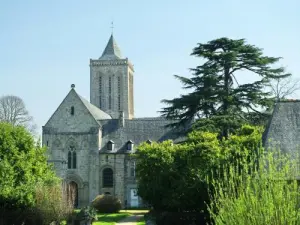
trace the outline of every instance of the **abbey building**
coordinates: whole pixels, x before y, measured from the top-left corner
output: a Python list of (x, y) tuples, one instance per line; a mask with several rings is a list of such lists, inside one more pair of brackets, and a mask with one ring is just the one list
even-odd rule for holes
[(176, 135), (164, 126), (170, 122), (161, 117), (147, 118), (134, 118), (134, 68), (128, 58), (123, 58), (112, 34), (100, 59), (90, 59), (90, 102), (77, 94), (75, 85), (71, 85), (71, 89), (43, 128), (42, 140), (47, 149), (49, 161), (54, 163), (57, 174), (76, 189), (76, 206), (81, 207), (87, 205), (99, 194), (109, 194), (119, 197), (124, 205), (135, 207), (140, 206), (144, 203), (136, 194), (137, 183), (135, 177), (135, 161), (131, 154), (141, 142), (161, 141), (169, 139), (175, 139)]

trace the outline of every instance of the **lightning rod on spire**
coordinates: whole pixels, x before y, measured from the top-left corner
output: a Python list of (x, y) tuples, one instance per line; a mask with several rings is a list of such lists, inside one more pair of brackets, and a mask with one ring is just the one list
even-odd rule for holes
[(110, 28), (112, 29), (111, 33), (113, 34), (114, 25), (112, 20), (111, 24), (111, 27)]

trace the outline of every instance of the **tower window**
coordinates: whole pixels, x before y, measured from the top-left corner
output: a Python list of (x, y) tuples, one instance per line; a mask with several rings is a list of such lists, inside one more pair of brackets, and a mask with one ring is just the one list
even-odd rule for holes
[(99, 80), (99, 108), (103, 107), (102, 106), (102, 78), (100, 75)]
[(109, 109), (113, 108), (112, 107), (112, 101), (111, 97), (112, 91), (112, 81), (110, 76), (109, 79)]
[(121, 79), (122, 78), (118, 77), (118, 110), (122, 109), (121, 108)]
[(104, 169), (102, 174), (103, 176), (103, 187), (113, 187), (113, 170), (111, 168), (108, 168)]
[(76, 169), (77, 160), (76, 159), (76, 155), (75, 148), (74, 146), (70, 146), (70, 149), (68, 153), (68, 169)]
[(129, 99), (129, 113), (132, 114), (133, 114), (133, 106), (134, 108), (133, 103), (134, 105), (133, 100), (134, 102), (133, 97), (134, 99), (133, 92), (133, 76), (130, 72), (129, 74), (129, 97), (128, 95)]
[(71, 106), (71, 115), (74, 115), (74, 106)]
[(110, 161), (109, 160), (109, 158), (107, 154), (106, 156), (106, 162)]

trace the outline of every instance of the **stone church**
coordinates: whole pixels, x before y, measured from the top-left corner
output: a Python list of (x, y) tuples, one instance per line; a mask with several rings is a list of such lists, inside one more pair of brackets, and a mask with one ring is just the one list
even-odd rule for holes
[(110, 194), (118, 197), (122, 202), (123, 206), (132, 207), (142, 206), (143, 202), (137, 195), (137, 185), (135, 177), (135, 160), (132, 154), (141, 142), (162, 141), (176, 138), (175, 133), (164, 126), (171, 122), (161, 117), (147, 118), (134, 118), (134, 68), (128, 58), (123, 58), (120, 50), (112, 34), (100, 58), (96, 59), (90, 59), (90, 101), (86, 100), (77, 93), (73, 83), (70, 90), (43, 128), (42, 139), (43, 145), (47, 146), (47, 152), (49, 156), (49, 162), (53, 162), (58, 175), (75, 188), (76, 192), (76, 206), (80, 207), (88, 205), (98, 194)]

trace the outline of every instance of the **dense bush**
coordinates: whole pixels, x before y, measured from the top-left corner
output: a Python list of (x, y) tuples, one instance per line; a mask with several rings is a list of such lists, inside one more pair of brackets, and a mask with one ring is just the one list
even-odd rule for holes
[(35, 141), (30, 132), (23, 127), (0, 122), (0, 224), (33, 224), (31, 225), (37, 224), (41, 225), (42, 214), (41, 210), (36, 207), (36, 190), (37, 184), (51, 185), (59, 181), (51, 167), (47, 163), (47, 159), (45, 153), (46, 149), (40, 146), (40, 143)]
[(0, 224), (3, 225), (30, 225), (41, 225), (43, 224), (43, 220), (42, 213), (37, 209), (32, 207), (30, 208), (23, 207), (15, 208), (9, 208), (1, 206), (0, 207)]
[(94, 207), (98, 212), (103, 213), (116, 213), (120, 211), (122, 206), (121, 203), (121, 201), (116, 197), (109, 195), (98, 195), (92, 202), (92, 207)]
[(212, 200), (209, 206), (210, 213), (216, 225), (234, 224), (245, 225), (249, 224), (254, 225), (268, 224), (277, 225), (285, 224), (294, 225), (300, 225), (300, 216), (299, 201), (300, 197), (299, 188), (295, 177), (298, 177), (297, 164), (299, 157), (291, 158), (275, 150), (262, 153), (259, 157), (251, 157), (250, 161), (242, 166), (234, 166), (238, 163), (225, 165), (223, 170), (221, 171), (222, 175), (221, 179), (214, 178), (210, 181), (214, 188), (212, 194)]
[(35, 208), (40, 215), (43, 221), (42, 225), (47, 225), (54, 221), (58, 223), (63, 220), (71, 216), (73, 210), (74, 202), (67, 198), (67, 191), (68, 185), (62, 185), (59, 183), (55, 183), (57, 184), (45, 185), (41, 184), (37, 185), (35, 194), (36, 200)]
[(246, 152), (249, 155), (256, 154), (252, 149), (260, 144), (262, 131), (260, 127), (254, 127), (245, 125), (239, 129), (227, 139), (219, 139), (217, 133), (206, 132), (202, 131), (194, 131), (189, 134), (186, 141), (180, 144), (174, 144), (170, 141), (165, 141), (161, 143), (154, 142), (151, 144), (144, 143), (140, 145), (137, 152), (134, 156), (137, 160), (136, 173), (138, 185), (138, 194), (143, 200), (147, 202), (157, 211), (184, 212), (199, 212), (206, 209), (209, 198), (208, 193), (207, 174), (211, 174), (211, 171), (216, 170), (220, 164), (230, 161), (236, 158), (247, 160)]
[(5, 207), (15, 207), (22, 206), (33, 207), (35, 202), (34, 198), (35, 188), (36, 184), (41, 182), (50, 183), (57, 181), (57, 179), (54, 172), (48, 164), (45, 154), (46, 149), (40, 147), (40, 144), (35, 142), (33, 136), (24, 127), (14, 126), (7, 123), (0, 123), (0, 198), (0, 206), (1, 202)]

